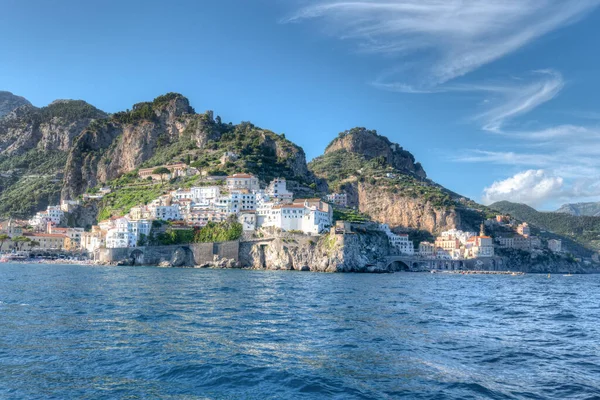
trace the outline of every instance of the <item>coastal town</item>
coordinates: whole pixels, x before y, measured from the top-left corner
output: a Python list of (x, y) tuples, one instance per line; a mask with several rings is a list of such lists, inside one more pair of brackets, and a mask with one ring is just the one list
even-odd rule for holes
[[(237, 173), (226, 177), (205, 177), (201, 185), (171, 190), (147, 203), (134, 206), (125, 215), (117, 215), (100, 221), (89, 228), (68, 226), (68, 215), (83, 203), (99, 200), (113, 191), (110, 187), (102, 187), (75, 200), (64, 200), (58, 205), (49, 206), (26, 221), (11, 219), (0, 222), (0, 250), (10, 259), (29, 257), (31, 253), (58, 252), (64, 257), (74, 257), (78, 259), (95, 259), (99, 249), (130, 248), (156, 244), (155, 236), (168, 232), (190, 232), (212, 224), (236, 221), (241, 227), (243, 238), (269, 237), (285, 232), (309, 236), (317, 236), (343, 229), (344, 220), (334, 221), (334, 210), (348, 210), (348, 199), (346, 193), (330, 193), (323, 197), (299, 198), (289, 189), (285, 178), (276, 178), (262, 187), (257, 177), (251, 174)], [(462, 260), (494, 257), (500, 249), (513, 249), (533, 253), (547, 251), (557, 254), (565, 253), (561, 241), (553, 239), (543, 241), (540, 237), (533, 235), (528, 223), (518, 223), (506, 215), (498, 215), (482, 224), (478, 233), (454, 229), (442, 232), (433, 240), (416, 242), (411, 239), (410, 230), (397, 227), (392, 230), (387, 224), (371, 224), (375, 230), (385, 233), (393, 254), (436, 260)], [(138, 174), (140, 179), (156, 182), (200, 173), (182, 162), (151, 168), (139, 169)], [(492, 238), (488, 231), (496, 232)]]

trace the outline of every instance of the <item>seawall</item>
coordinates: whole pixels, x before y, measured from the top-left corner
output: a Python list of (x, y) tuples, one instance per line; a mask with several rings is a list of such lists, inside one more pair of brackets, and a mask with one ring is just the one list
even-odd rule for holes
[(208, 243), (198, 243), (182, 245), (162, 246), (149, 246), (125, 248), (109, 248), (99, 249), (96, 259), (102, 263), (111, 264), (140, 265), (157, 265), (168, 264), (172, 266), (180, 267), (204, 265), (213, 262), (215, 258), (233, 260), (236, 264), (239, 260), (239, 241), (228, 241), (230, 242)]

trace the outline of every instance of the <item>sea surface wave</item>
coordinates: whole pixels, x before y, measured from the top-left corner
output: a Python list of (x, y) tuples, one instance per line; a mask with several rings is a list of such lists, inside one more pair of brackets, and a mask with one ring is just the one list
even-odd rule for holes
[(111, 399), (115, 398), (214, 399), (273, 399), (288, 398), (389, 399), (398, 398), (435, 399), (590, 399), (600, 397), (600, 275), (565, 276), (559, 275), (493, 276), (402, 273), (382, 275), (356, 274), (328, 274), (270, 271), (170, 269), (135, 267), (116, 268), (63, 265), (0, 264), (0, 399)]

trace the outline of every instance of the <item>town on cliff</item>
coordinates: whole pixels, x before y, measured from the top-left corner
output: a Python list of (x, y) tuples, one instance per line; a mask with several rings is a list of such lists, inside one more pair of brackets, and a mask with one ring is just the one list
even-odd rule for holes
[[(4, 260), (31, 259), (29, 258), (108, 262), (99, 256), (102, 249), (133, 249), (151, 246), (178, 245), (210, 241), (231, 240), (251, 243), (292, 237), (316, 240), (326, 236), (354, 234), (378, 233), (388, 242), (378, 246), (391, 262), (382, 269), (389, 270), (394, 261), (400, 263), (397, 269), (418, 270), (442, 269), (451, 270), (481, 269), (498, 270), (503, 265), (484, 261), (498, 259), (497, 252), (504, 250), (517, 250), (541, 256), (548, 252), (558, 256), (566, 254), (560, 240), (551, 239), (544, 242), (532, 233), (527, 223), (518, 223), (506, 215), (498, 215), (482, 224), (479, 233), (452, 229), (442, 232), (432, 241), (420, 241), (416, 246), (408, 233), (396, 233), (386, 224), (363, 220), (351, 222), (342, 218), (357, 212), (349, 206), (346, 193), (330, 193), (320, 198), (296, 198), (284, 178), (275, 178), (263, 188), (257, 176), (238, 172), (230, 176), (210, 176), (184, 163), (179, 163), (138, 170), (139, 180), (161, 182), (183, 176), (199, 176), (198, 185), (185, 189), (179, 188), (160, 195), (146, 204), (137, 204), (126, 213), (101, 220), (88, 231), (81, 227), (66, 227), (68, 216), (76, 210), (109, 195), (113, 189), (109, 187), (102, 187), (75, 200), (63, 200), (60, 205), (49, 206), (26, 221), (11, 218), (1, 222), (0, 249), (4, 254)], [(219, 237), (202, 231), (225, 230), (226, 236)], [(497, 232), (500, 228), (502, 233), (492, 238), (485, 230)], [(241, 266), (238, 256), (233, 263), (220, 265)], [(395, 227), (396, 232), (408, 227)], [(364, 262), (367, 268), (370, 260), (366, 258)], [(237, 157), (232, 152), (225, 157)], [(461, 261), (476, 261), (468, 265)]]
[[(37, 109), (26, 100), (5, 92), (9, 105), (0, 116), (0, 248), (3, 260), (49, 260), (115, 264), (235, 267), (327, 271), (380, 272), (402, 270), (498, 270), (591, 272), (598, 269), (598, 245), (596, 232), (600, 232), (600, 221), (577, 218), (551, 226), (533, 210), (514, 203), (483, 206), (432, 181), (411, 153), (375, 131), (360, 126), (339, 133), (325, 149), (323, 154), (307, 162), (303, 149), (280, 134), (256, 126), (249, 122), (225, 123), (211, 111), (196, 113), (185, 96), (172, 92), (133, 106), (131, 110), (108, 114), (81, 100), (59, 100)], [(553, 215), (550, 222), (571, 217)]]

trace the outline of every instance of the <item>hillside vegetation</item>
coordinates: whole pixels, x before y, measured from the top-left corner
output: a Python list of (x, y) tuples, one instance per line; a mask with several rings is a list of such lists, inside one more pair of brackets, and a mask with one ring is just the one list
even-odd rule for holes
[(597, 250), (600, 249), (600, 217), (580, 216), (575, 216), (563, 213), (553, 212), (540, 212), (524, 204), (514, 203), (506, 201), (500, 201), (489, 206), (491, 208), (510, 215), (518, 220), (525, 221), (541, 229), (556, 234), (564, 236), (580, 244)]

